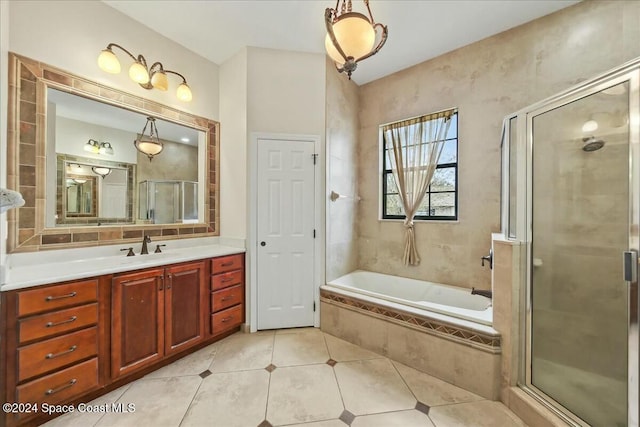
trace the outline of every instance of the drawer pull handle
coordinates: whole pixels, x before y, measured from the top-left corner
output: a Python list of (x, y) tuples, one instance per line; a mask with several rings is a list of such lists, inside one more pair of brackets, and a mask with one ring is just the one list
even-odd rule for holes
[(71, 298), (76, 296), (78, 294), (75, 291), (68, 294), (63, 295), (59, 296), (47, 296), (45, 299), (45, 301), (52, 301), (67, 298)]
[(224, 263), (222, 263), (221, 266), (224, 267), (228, 267), (233, 265), (235, 263), (232, 261)]
[(233, 279), (233, 277), (229, 277), (221, 279), (221, 282), (224, 283), (231, 282)]
[(230, 316), (228, 317), (227, 317), (221, 320), (222, 323), (225, 323), (231, 320), (232, 320), (232, 318), (234, 317)]
[(222, 298), (221, 299), (222, 303), (223, 302), (233, 299), (234, 295), (232, 294), (233, 295), (226, 296)]
[(47, 328), (52, 327), (58, 326), (64, 324), (74, 322), (76, 319), (77, 321), (77, 316), (73, 316), (68, 319), (60, 322), (55, 323), (51, 322), (48, 322), (46, 325)]
[(71, 387), (78, 382), (75, 378), (71, 380), (66, 384), (54, 389), (48, 389), (45, 393), (46, 396), (51, 395)]
[(74, 345), (67, 350), (56, 354), (50, 353), (45, 356), (46, 359), (53, 359), (73, 352), (77, 349), (77, 345)]

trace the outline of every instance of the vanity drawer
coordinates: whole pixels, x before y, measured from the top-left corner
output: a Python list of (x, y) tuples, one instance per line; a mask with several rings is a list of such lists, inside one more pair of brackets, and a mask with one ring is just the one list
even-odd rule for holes
[(242, 269), (244, 265), (244, 254), (234, 254), (236, 255), (231, 255), (212, 259), (211, 263), (211, 274), (217, 274), (238, 269)]
[(241, 304), (234, 307), (215, 313), (211, 315), (211, 330), (213, 335), (220, 333), (237, 326), (242, 323), (244, 305)]
[(45, 287), (18, 293), (18, 316), (21, 317), (33, 314), (44, 312), (95, 301), (97, 300), (97, 295), (98, 279), (91, 279), (77, 282)]
[(243, 298), (244, 290), (242, 285), (238, 285), (232, 287), (223, 289), (218, 291), (213, 291), (211, 294), (211, 303), (212, 311), (216, 312), (232, 306), (243, 302)]
[(97, 335), (97, 326), (84, 330), (72, 333), (27, 346), (18, 349), (18, 381), (22, 381), (54, 370), (63, 366), (69, 365), (80, 360), (96, 355), (98, 350)]
[(77, 329), (97, 323), (98, 317), (98, 304), (94, 303), (81, 306), (36, 316), (25, 319), (19, 320), (19, 342), (22, 343)]
[(39, 403), (46, 402), (52, 404), (64, 401), (69, 401), (73, 397), (95, 388), (98, 386), (98, 362), (97, 357), (84, 362), (17, 387), (17, 401), (21, 403)]
[(244, 271), (242, 270), (221, 274), (215, 275), (211, 277), (211, 290), (217, 290), (237, 285), (244, 285)]

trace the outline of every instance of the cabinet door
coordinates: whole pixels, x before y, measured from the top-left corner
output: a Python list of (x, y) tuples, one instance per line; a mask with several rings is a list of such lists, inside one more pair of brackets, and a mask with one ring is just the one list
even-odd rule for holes
[(205, 262), (194, 262), (167, 268), (166, 273), (167, 279), (165, 293), (165, 354), (171, 354), (196, 344), (204, 339), (205, 323), (207, 308), (202, 299), (206, 297), (205, 266)]
[(142, 272), (123, 275), (114, 278), (112, 284), (112, 377), (115, 378), (128, 373), (147, 366), (164, 357), (164, 269), (155, 269)]

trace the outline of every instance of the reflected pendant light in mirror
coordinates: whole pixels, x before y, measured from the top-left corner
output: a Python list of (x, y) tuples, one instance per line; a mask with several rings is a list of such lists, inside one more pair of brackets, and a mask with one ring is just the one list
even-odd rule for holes
[[(134, 145), (138, 151), (144, 154), (152, 161), (153, 157), (159, 154), (164, 149), (163, 143), (159, 139), (154, 117), (148, 117), (145, 125), (140, 136), (134, 141)], [(149, 129), (147, 134), (147, 128)]]
[(94, 173), (100, 176), (104, 179), (107, 176), (112, 172), (112, 169), (107, 167), (101, 167), (95, 166), (91, 168)]

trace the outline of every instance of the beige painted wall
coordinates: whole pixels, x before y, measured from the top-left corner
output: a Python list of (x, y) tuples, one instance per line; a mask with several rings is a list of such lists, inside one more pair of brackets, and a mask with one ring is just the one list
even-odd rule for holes
[(348, 79), (346, 75), (337, 73), (333, 61), (327, 60), (326, 93), (326, 123), (327, 193), (332, 191), (351, 197), (338, 199), (334, 202), (327, 201), (327, 235), (326, 256), (327, 268), (326, 279), (329, 281), (357, 269), (358, 264), (357, 245), (357, 217), (358, 203), (355, 197), (358, 193), (357, 173), (358, 157), (357, 147), (358, 143), (359, 125), (358, 113), (359, 109), (358, 86)]
[[(10, 1), (9, 9), (11, 22), (9, 47), (11, 51), (38, 60), (101, 83), (185, 111), (218, 121), (218, 66), (100, 1), (34, 1)], [(97, 66), (97, 56), (110, 42), (119, 44), (135, 55), (142, 54), (150, 64), (159, 60), (167, 69), (176, 70), (185, 76), (193, 92), (193, 100), (188, 103), (177, 100), (175, 90), (180, 82), (178, 78), (169, 77), (170, 88), (166, 92), (144, 89), (130, 80), (127, 73), (129, 61), (124, 53), (116, 49), (114, 51), (121, 62), (123, 72), (119, 74), (110, 74), (103, 71)]]
[(220, 66), (220, 108), (221, 130), (220, 144), (221, 218), (221, 233), (226, 237), (246, 238), (247, 219), (245, 214), (247, 203), (247, 173), (246, 168), (247, 154), (247, 50), (246, 47)]
[[(490, 270), (480, 266), (480, 257), (489, 251), (491, 233), (500, 229), (500, 139), (502, 119), (505, 115), (538, 101), (640, 55), (640, 1), (586, 1), (574, 6), (362, 86), (360, 92), (359, 190), (362, 197), (359, 212), (359, 266), (365, 269), (466, 287), (488, 288), (490, 284)], [(385, 123), (451, 107), (459, 107), (459, 220), (455, 223), (421, 222), (416, 225), (417, 244), (423, 261), (419, 267), (405, 267), (402, 263), (403, 227), (401, 222), (379, 221), (379, 156), (378, 125)]]

